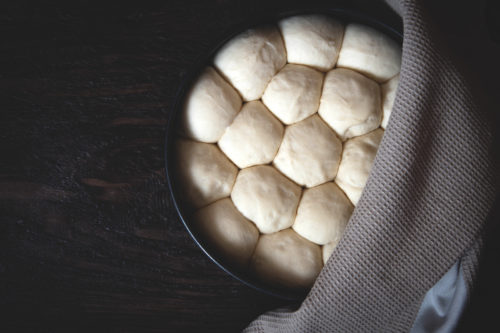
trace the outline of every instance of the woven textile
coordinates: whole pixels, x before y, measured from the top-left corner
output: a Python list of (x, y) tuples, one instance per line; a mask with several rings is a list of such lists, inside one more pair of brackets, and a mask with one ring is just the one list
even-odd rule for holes
[(465, 255), (465, 278), (470, 286), (479, 249), (481, 233), (495, 197), (494, 170), (491, 149), (493, 137), (489, 123), (472, 94), (467, 80), (440, 48), (442, 44), (435, 39), (428, 14), (418, 1), (392, 1), (390, 5), (402, 15), (404, 26), (403, 57), (400, 82), (391, 118), (373, 166), (369, 181), (349, 223), (344, 236), (317, 280), (309, 295), (297, 310), (283, 309), (264, 314), (251, 323), (245, 332), (402, 332), (410, 330), (424, 295), (459, 258)]

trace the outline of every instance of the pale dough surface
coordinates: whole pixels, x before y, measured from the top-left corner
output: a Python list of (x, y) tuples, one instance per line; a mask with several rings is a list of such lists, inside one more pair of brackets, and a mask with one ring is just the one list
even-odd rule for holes
[(183, 128), (186, 135), (195, 140), (203, 142), (214, 143), (218, 141), (226, 128), (230, 125), (240, 109), (242, 104), (241, 98), (234, 88), (228, 83), (211, 67), (207, 67), (193, 85), (190, 90), (184, 103), (183, 122)]
[(291, 227), (294, 221), (301, 193), (301, 188), (281, 174), (274, 168), (270, 166), (257, 166), (241, 170), (238, 175), (231, 196), (232, 200), (239, 211), (247, 218), (256, 224), (261, 233), (272, 233), (287, 228)]
[(253, 223), (249, 221), (241, 215), (232, 202), (230, 198), (224, 198), (213, 203), (197, 211), (194, 215), (194, 220), (198, 229), (202, 232), (204, 239), (214, 246), (218, 252), (231, 262), (243, 267), (247, 266), (255, 248), (259, 236), (259, 232)]
[(179, 131), (186, 138), (176, 141), (176, 182), (183, 200), (191, 206), (193, 223), (204, 239), (226, 263), (245, 269), (250, 268), (258, 277), (275, 286), (302, 289), (310, 288), (338, 244), (369, 177), (371, 168), (391, 113), (399, 80), (402, 53), (399, 45), (389, 37), (370, 27), (355, 23), (345, 25), (325, 15), (301, 15), (282, 19), (277, 26), (266, 26), (250, 29), (238, 35), (225, 44), (213, 58), (213, 67), (206, 67), (187, 93)]
[(338, 60), (337, 66), (356, 70), (380, 82), (384, 82), (399, 73), (401, 65), (401, 57), (402, 55), (400, 46), (393, 40), (384, 34), (370, 27), (355, 23), (346, 25), (343, 41)]
[(278, 23), (282, 33), (286, 48), (288, 62), (291, 63), (307, 65), (322, 71), (326, 71), (334, 67), (341, 47), (344, 28), (341, 23), (327, 16), (319, 15), (302, 15), (284, 19)]
[(179, 178), (180, 189), (187, 201), (198, 208), (230, 195), (238, 170), (236, 166), (213, 144), (201, 143), (188, 140), (178, 140), (176, 143), (176, 171)]
[(302, 289), (311, 287), (322, 268), (322, 257), (321, 250), (319, 246), (301, 237), (291, 229), (287, 229), (276, 233), (261, 236), (257, 244), (254, 255), (251, 260), (251, 265), (258, 276), (272, 284), (293, 288)]
[(365, 135), (351, 139), (344, 143), (344, 148), (341, 161), (335, 181), (339, 187), (343, 190), (354, 205), (357, 204), (370, 173), (371, 167), (384, 132), (380, 128)]
[(287, 64), (279, 73), (275, 75), (267, 87), (262, 97), (262, 101), (277, 118), (287, 125), (295, 123), (304, 119), (315, 113), (318, 109), (323, 79), (323, 74), (309, 67), (299, 65)]
[(326, 265), (327, 262), (336, 247), (337, 246), (340, 239), (337, 240), (332, 242), (331, 242), (323, 246), (322, 247), (323, 264)]
[(379, 84), (372, 80), (352, 70), (343, 68), (337, 68), (327, 73), (324, 84), (318, 113), (328, 124), (343, 140), (368, 133), (380, 126), (382, 115), (380, 89)]
[(254, 29), (250, 29), (238, 35), (225, 44), (222, 48), (216, 55), (214, 59), (215, 66), (223, 75), (239, 92), (245, 101), (257, 100), (261, 97), (268, 83), (271, 79), (286, 63), (286, 53), (282, 38), (277, 28), (270, 26), (267, 26)]
[(298, 184), (308, 187), (312, 187), (326, 182), (333, 179), (336, 174), (340, 160), (342, 149), (342, 144), (340, 140), (324, 121), (318, 115), (314, 115), (306, 119), (290, 126), (286, 128), (284, 138), (274, 161), (274, 166), (287, 176)]
[(382, 85), (382, 90), (383, 112), (383, 117), (381, 125), (382, 128), (385, 129), (389, 120), (394, 102), (397, 88), (398, 87), (400, 75), (399, 74), (394, 77)]
[(284, 127), (260, 101), (253, 101), (245, 104), (230, 126), (226, 128), (225, 132), (218, 143), (222, 151), (240, 168), (244, 168), (259, 164), (266, 164), (271, 162), (275, 156), (280, 145), (283, 135)]
[(294, 223), (293, 228), (298, 234), (312, 242), (322, 245), (332, 242), (337, 242), (340, 238), (354, 209), (353, 205), (339, 187), (331, 182), (329, 182), (318, 186), (304, 190), (301, 200), (299, 204), (296, 218)]

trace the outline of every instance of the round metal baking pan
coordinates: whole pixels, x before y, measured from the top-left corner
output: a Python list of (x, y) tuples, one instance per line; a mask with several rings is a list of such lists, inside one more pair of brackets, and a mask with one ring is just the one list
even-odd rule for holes
[(375, 17), (351, 10), (339, 8), (319, 8), (321, 9), (298, 10), (275, 13), (254, 19), (250, 22), (237, 27), (232, 27), (231, 32), (224, 35), (207, 54), (202, 55), (193, 66), (191, 71), (183, 78), (176, 95), (173, 106), (169, 111), (169, 117), (166, 132), (165, 154), (166, 168), (166, 175), (170, 194), (175, 208), (181, 221), (191, 237), (200, 249), (218, 266), (228, 274), (239, 281), (259, 291), (284, 299), (297, 301), (303, 299), (308, 291), (300, 291), (278, 288), (265, 283), (257, 278), (249, 272), (237, 268), (227, 262), (218, 255), (209, 244), (205, 243), (202, 236), (198, 234), (189, 218), (192, 213), (178, 194), (178, 188), (181, 184), (176, 183), (174, 167), (174, 145), (175, 139), (178, 134), (179, 122), (185, 97), (190, 87), (205, 67), (212, 64), (213, 57), (226, 42), (240, 33), (250, 28), (266, 24), (275, 24), (281, 19), (289, 16), (311, 14), (321, 14), (330, 16), (344, 23), (356, 22), (370, 26), (388, 35), (398, 43), (402, 43), (402, 32), (399, 24), (385, 23)]

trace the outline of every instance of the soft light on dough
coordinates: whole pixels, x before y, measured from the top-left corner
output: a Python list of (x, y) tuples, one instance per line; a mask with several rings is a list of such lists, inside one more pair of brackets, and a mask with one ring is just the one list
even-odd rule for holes
[(240, 112), (234, 120), (232, 124), (228, 127), (218, 143), (222, 151), (240, 168), (244, 168), (259, 164), (266, 164), (272, 161), (276, 154), (280, 145), (283, 135), (284, 127), (260, 101), (254, 101), (245, 104)]
[(238, 35), (225, 44), (222, 48), (216, 55), (214, 59), (215, 66), (239, 92), (245, 101), (257, 100), (261, 97), (268, 83), (271, 79), (286, 63), (286, 53), (280, 33), (275, 27), (268, 26), (254, 29), (250, 29)]
[(340, 239), (337, 240), (332, 242), (331, 242), (323, 246), (322, 247), (322, 251), (323, 263), (325, 266), (327, 262), (329, 258), (330, 258)]
[(225, 258), (229, 261), (243, 267), (247, 266), (252, 255), (259, 237), (259, 233), (255, 225), (242, 216), (228, 197), (215, 202), (197, 211), (193, 216), (197, 228), (202, 234), (205, 240), (211, 245)]
[(380, 89), (379, 85), (374, 81), (352, 70), (342, 68), (338, 68), (327, 73), (324, 84), (318, 113), (326, 122), (343, 140), (368, 133), (380, 126), (382, 115)]
[(293, 228), (298, 234), (312, 242), (322, 245), (332, 242), (337, 242), (341, 237), (354, 208), (352, 204), (343, 192), (332, 181), (318, 186), (304, 190), (301, 200), (299, 204), (296, 218), (294, 223)]
[(392, 110), (397, 89), (399, 82), (400, 75), (399, 74), (394, 77), (382, 85), (382, 90), (383, 112), (383, 117), (381, 125), (382, 128), (385, 129), (389, 120)]
[(283, 286), (291, 288), (302, 289), (311, 287), (322, 268), (322, 257), (321, 250), (319, 246), (303, 238), (290, 229), (287, 229), (276, 233), (265, 235), (261, 235), (251, 261), (251, 266), (258, 276), (269, 283), (279, 286)]
[(344, 148), (341, 161), (335, 181), (346, 194), (354, 205), (357, 204), (370, 173), (371, 167), (384, 132), (381, 128), (362, 136), (351, 139), (344, 143)]
[(315, 70), (305, 66), (288, 64), (276, 75), (273, 78), (267, 87), (262, 98), (263, 103), (268, 107), (271, 112), (285, 124), (291, 124), (303, 120), (316, 112), (319, 106), (319, 103), (323, 78), (323, 74)]
[(301, 64), (313, 67), (322, 71), (326, 71), (334, 67), (341, 47), (344, 28), (341, 23), (327, 16), (319, 15), (305, 15), (286, 18), (279, 22), (279, 26), (283, 36), (287, 53), (287, 58), (289, 63)]
[(255, 223), (261, 233), (272, 233), (287, 228), (291, 227), (294, 221), (301, 193), (301, 188), (288, 179), (271, 166), (257, 166), (241, 170), (238, 175), (231, 196), (232, 200), (239, 211), (247, 218)]
[(228, 83), (211, 67), (207, 67), (193, 85), (190, 90), (185, 101), (183, 116), (183, 130), (188, 137), (201, 142), (215, 143), (219, 140), (225, 130), (232, 122), (234, 118), (241, 108), (242, 102), (240, 97), (234, 88)]
[(355, 23), (351, 23), (346, 26), (342, 45), (337, 64), (338, 67), (344, 67), (356, 70), (380, 82), (384, 82), (399, 73), (401, 65), (401, 48), (396, 42), (384, 34), (370, 27)]
[(179, 188), (187, 202), (198, 208), (230, 195), (238, 170), (236, 166), (220, 151), (216, 145), (185, 140), (178, 140), (176, 143), (176, 170), (179, 183)]
[(286, 128), (284, 138), (274, 161), (274, 166), (291, 179), (300, 185), (311, 187), (321, 184), (333, 179), (336, 174), (340, 160), (342, 149), (342, 143), (332, 130), (316, 114), (302, 121)]

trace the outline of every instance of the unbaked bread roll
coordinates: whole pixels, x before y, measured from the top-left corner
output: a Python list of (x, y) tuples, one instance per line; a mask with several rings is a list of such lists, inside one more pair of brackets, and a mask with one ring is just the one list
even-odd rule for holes
[(331, 242), (323, 246), (322, 247), (322, 251), (323, 263), (325, 266), (327, 262), (329, 258), (330, 258), (340, 239), (337, 240), (332, 242)]
[(334, 67), (337, 60), (342, 40), (344, 28), (341, 23), (327, 16), (319, 15), (305, 15), (286, 18), (279, 22), (279, 26), (284, 40), (287, 53), (287, 58), (289, 63), (301, 64), (313, 67), (322, 71), (326, 71)]
[(239, 92), (245, 101), (257, 100), (261, 97), (268, 83), (271, 79), (286, 63), (286, 53), (280, 33), (275, 27), (268, 26), (254, 29), (250, 29), (238, 35), (225, 44), (222, 48), (216, 55), (214, 59), (215, 66)]
[(346, 194), (354, 205), (356, 205), (360, 197), (369, 175), (373, 161), (384, 132), (380, 128), (365, 135), (351, 139), (344, 143), (344, 148), (341, 161), (335, 181)]
[(316, 112), (319, 106), (323, 78), (323, 74), (309, 67), (298, 65), (288, 64), (276, 75), (273, 78), (267, 87), (262, 98), (263, 103), (268, 107), (271, 112), (285, 124), (291, 124), (303, 120)]
[(241, 170), (238, 175), (231, 196), (232, 200), (239, 211), (247, 218), (255, 223), (261, 233), (272, 233), (287, 228), (291, 227), (294, 221), (301, 193), (301, 188), (288, 179), (271, 166), (257, 166)]
[(176, 169), (179, 183), (183, 185), (179, 187), (187, 202), (198, 208), (230, 195), (238, 170), (236, 166), (220, 151), (216, 145), (185, 140), (178, 140), (176, 143)]
[(229, 198), (224, 198), (213, 203), (197, 211), (193, 217), (197, 228), (201, 233), (206, 241), (211, 245), (225, 258), (230, 262), (234, 263), (241, 267), (247, 266), (252, 255), (259, 237), (259, 233), (255, 225), (242, 216)]
[(211, 67), (207, 67), (193, 85), (190, 90), (184, 103), (183, 122), (183, 129), (186, 136), (195, 140), (203, 142), (214, 143), (218, 141), (226, 128), (230, 125), (241, 107), (242, 103), (241, 98), (233, 87), (228, 83)]
[(399, 83), (399, 79), (400, 75), (399, 74), (394, 77), (382, 85), (382, 90), (383, 112), (383, 116), (381, 126), (384, 130), (385, 129), (389, 120), (392, 110), (396, 93), (397, 88)]
[(301, 200), (298, 207), (297, 214), (293, 227), (298, 234), (312, 242), (321, 245), (336, 241), (341, 237), (354, 208), (352, 204), (343, 192), (332, 181), (318, 186), (304, 190)]
[(327, 73), (324, 84), (318, 113), (328, 124), (343, 140), (368, 133), (380, 126), (382, 115), (381, 105), (380, 88), (378, 84), (372, 80), (352, 70), (342, 68), (338, 68)]
[(286, 128), (284, 138), (277, 154), (274, 160), (274, 166), (291, 179), (300, 185), (311, 187), (321, 184), (333, 179), (336, 174), (340, 160), (342, 149), (342, 144), (333, 131), (316, 114), (310, 117)]
[(284, 130), (283, 126), (260, 101), (253, 101), (245, 104), (240, 112), (231, 125), (228, 127), (218, 143), (222, 151), (240, 168), (244, 168), (259, 164), (266, 164), (272, 161), (276, 154), (280, 145), (283, 135)]
[(384, 34), (370, 27), (355, 23), (351, 23), (346, 26), (342, 45), (337, 63), (337, 67), (344, 67), (356, 70), (380, 82), (384, 82), (399, 73), (401, 65), (401, 48), (397, 43)]
[(265, 235), (261, 235), (256, 247), (255, 252), (251, 260), (251, 266), (258, 276), (270, 283), (279, 286), (299, 289), (303, 289), (311, 287), (322, 268), (322, 256), (320, 247), (296, 234), (292, 229), (287, 229), (276, 233)]

